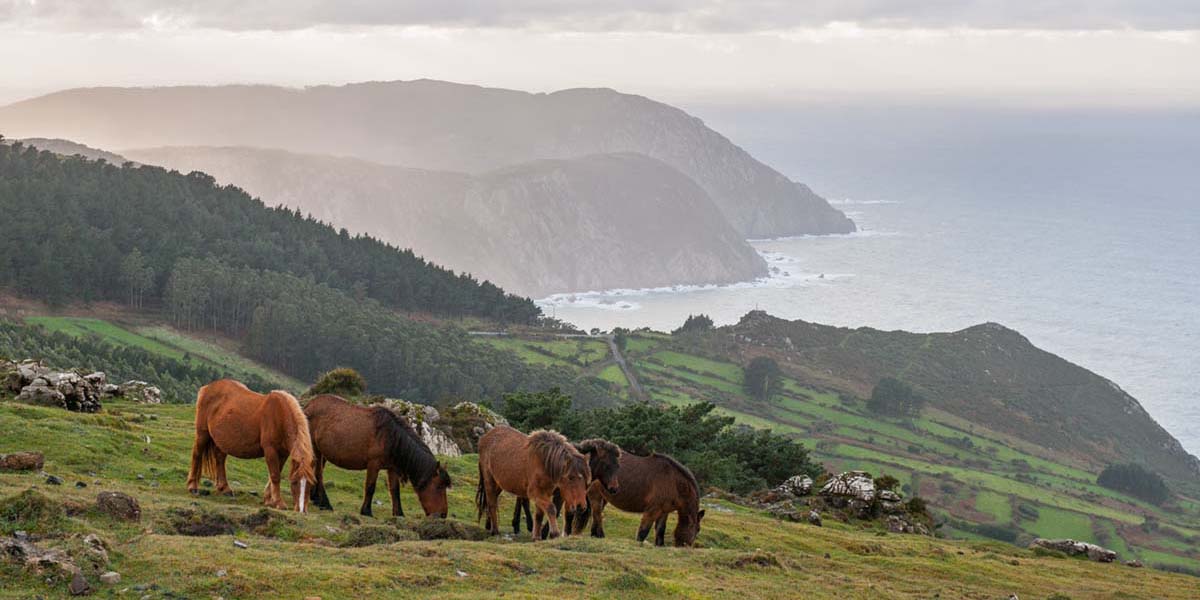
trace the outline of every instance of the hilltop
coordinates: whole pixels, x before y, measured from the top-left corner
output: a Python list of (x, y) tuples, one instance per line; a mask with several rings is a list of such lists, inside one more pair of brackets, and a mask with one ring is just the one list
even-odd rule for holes
[(249, 146), (320, 155), (353, 157), (384, 164), (431, 170), (480, 173), (542, 159), (570, 159), (594, 154), (639, 153), (661, 161), (684, 173), (705, 191), (735, 230), (746, 238), (853, 232), (855, 224), (804, 185), (791, 181), (682, 110), (650, 99), (606, 89), (573, 89), (544, 94), (425, 80), (292, 88), (247, 86), (72, 89), (0, 107), (0, 130), (13, 137), (60, 137), (111, 150), (165, 146)]

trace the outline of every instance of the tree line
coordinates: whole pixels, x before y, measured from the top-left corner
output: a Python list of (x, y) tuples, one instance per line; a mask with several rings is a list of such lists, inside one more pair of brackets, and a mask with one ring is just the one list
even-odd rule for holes
[(477, 316), (504, 323), (534, 323), (542, 316), (532, 300), (508, 294), (497, 286), (431, 264), (409, 250), (400, 249), (364, 235), (352, 235), (285, 207), (269, 208), (234, 186), (217, 186), (213, 178), (197, 171), (186, 175), (156, 167), (111, 164), (77, 157), (65, 157), (14, 142), (0, 144), (0, 214), (6, 215), (5, 235), (0, 237), (0, 285), (57, 306), (72, 301), (118, 300), (136, 307), (157, 304), (167, 292), (170, 277), (180, 259), (215, 258), (229, 265), (285, 273), (316, 282), (358, 297), (372, 298), (388, 308), (450, 316)]

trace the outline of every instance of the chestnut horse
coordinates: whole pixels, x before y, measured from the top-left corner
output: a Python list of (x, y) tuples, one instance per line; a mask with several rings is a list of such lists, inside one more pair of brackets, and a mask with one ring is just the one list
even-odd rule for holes
[(314, 481), (313, 453), (307, 420), (296, 399), (286, 392), (277, 390), (266, 394), (255, 393), (239, 382), (226, 379), (208, 384), (199, 390), (196, 404), (195, 437), (187, 485), (189, 492), (197, 494), (200, 477), (207, 475), (215, 480), (217, 493), (232, 495), (226, 476), (225, 463), (227, 456), (245, 459), (265, 458), (268, 467), (269, 477), (263, 499), (265, 505), (282, 509), (287, 508), (280, 496), (280, 474), (284, 462), (291, 457), (290, 478), (294, 509), (306, 513), (306, 486)]
[(494, 536), (499, 533), (497, 504), (500, 493), (507, 491), (518, 497), (532, 500), (537, 508), (535, 526), (531, 531), (534, 540), (540, 540), (543, 516), (549, 517), (549, 535), (556, 538), (559, 534), (556, 508), (553, 503), (553, 495), (556, 488), (561, 491), (569, 510), (575, 510), (585, 505), (590, 472), (587, 459), (558, 432), (540, 430), (526, 435), (510, 427), (498, 426), (485, 433), (479, 440), (479, 482), (476, 496), (477, 518), (487, 514), (487, 527)]
[(386, 469), (393, 516), (404, 516), (398, 489), (401, 482), (411, 483), (426, 516), (445, 517), (448, 513), (447, 489), (452, 485), (448, 473), (405, 419), (383, 406), (363, 407), (354, 405), (335, 395), (320, 395), (310, 400), (304, 410), (309, 422), (312, 439), (316, 450), (315, 466), (316, 484), (313, 489), (312, 502), (323, 509), (333, 509), (325, 491), (323, 474), (326, 460), (343, 469), (367, 471), (361, 515), (372, 516), (372, 502), (379, 471)]
[[(678, 522), (674, 532), (675, 546), (692, 546), (698, 534), (705, 511), (699, 509), (699, 487), (691, 471), (670, 456), (654, 453), (649, 456), (639, 456), (624, 451), (620, 457), (621, 486), (618, 492), (612, 493), (601, 485), (592, 485), (588, 497), (593, 519), (591, 532), (594, 537), (604, 537), (603, 512), (607, 503), (627, 512), (641, 513), (642, 517), (637, 536), (638, 542), (644, 542), (653, 524), (656, 528), (655, 545), (664, 546), (667, 516), (672, 512), (678, 513)], [(580, 530), (586, 521), (586, 513), (576, 519), (575, 527)]]
[[(588, 458), (589, 467), (593, 481), (597, 481), (612, 493), (616, 494), (619, 490), (618, 476), (620, 449), (617, 445), (602, 439), (589, 439), (574, 444), (576, 449)], [(517, 498), (512, 523), (514, 534), (519, 534), (522, 509), (525, 516), (526, 528), (532, 532), (533, 525), (528, 498)], [(563, 531), (568, 535), (581, 533), (583, 525), (578, 517), (579, 511), (567, 511), (566, 516), (566, 525)], [(554, 496), (555, 509), (562, 507), (561, 493), (556, 490)], [(542, 534), (544, 538), (547, 532), (543, 530)], [(573, 522), (577, 524), (573, 528)]]

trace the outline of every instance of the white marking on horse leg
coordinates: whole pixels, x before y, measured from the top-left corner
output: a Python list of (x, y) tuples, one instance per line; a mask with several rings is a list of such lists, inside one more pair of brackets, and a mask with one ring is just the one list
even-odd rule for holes
[(300, 486), (299, 508), (299, 512), (303, 513), (305, 512), (306, 488), (307, 479), (301, 479)]

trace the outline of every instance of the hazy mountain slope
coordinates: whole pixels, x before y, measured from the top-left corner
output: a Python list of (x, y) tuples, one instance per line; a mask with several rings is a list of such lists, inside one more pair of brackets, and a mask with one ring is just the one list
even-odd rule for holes
[(160, 148), (128, 151), (137, 160), (184, 171), (201, 170), (264, 199), (265, 203), (291, 205), (339, 227), (371, 234), (404, 247), (411, 247), (434, 262), (484, 278), (519, 293), (540, 296), (556, 292), (631, 287), (650, 287), (689, 283), (725, 283), (749, 279), (766, 274), (766, 264), (723, 218), (704, 191), (684, 175), (662, 162), (637, 154), (594, 155), (576, 159), (536, 161), (475, 176), (381, 165), (364, 161), (248, 148)]
[(1161, 473), (1192, 482), (1200, 480), (1200, 460), (1190, 454), (1142, 408), (1138, 401), (1107, 379), (1035, 346), (1020, 333), (991, 322), (955, 332), (922, 334), (864, 328), (850, 329), (776, 318), (753, 311), (727, 331), (722, 352), (760, 352), (763, 346), (782, 353), (780, 364), (814, 383), (849, 390), (866, 397), (880, 377), (897, 376), (915, 385), (936, 407), (987, 427), (1096, 464), (1133, 461), (1152, 466)]
[(660, 159), (691, 177), (706, 191), (738, 232), (747, 237), (853, 232), (853, 223), (805, 186), (788, 180), (685, 112), (652, 100), (607, 89), (576, 89), (540, 94), (423, 80), (407, 82), (368, 83), (298, 89), (258, 86), (74, 89), (20, 102), (0, 109), (0, 130), (11, 136), (57, 136), (107, 148), (191, 145), (229, 145), (277, 148), (296, 152), (349, 156), (410, 167), (478, 173), (539, 159), (570, 158), (600, 153), (636, 152)]

